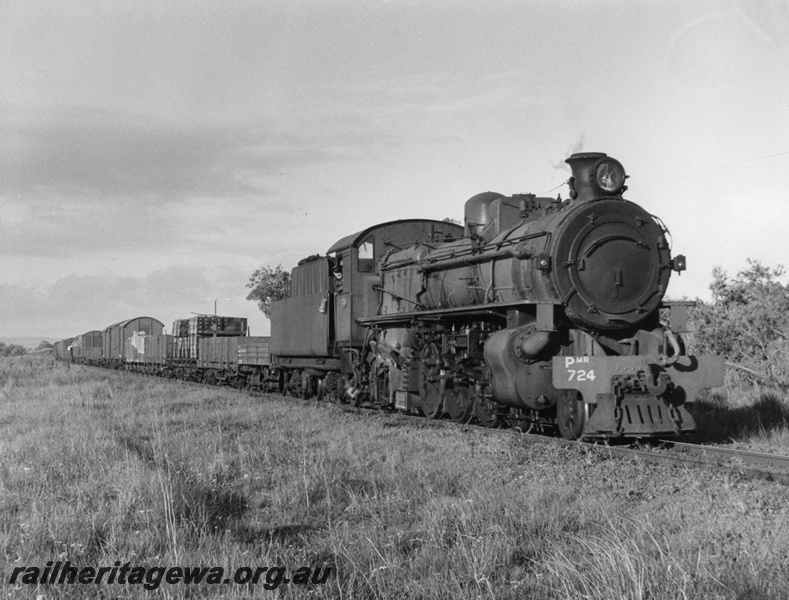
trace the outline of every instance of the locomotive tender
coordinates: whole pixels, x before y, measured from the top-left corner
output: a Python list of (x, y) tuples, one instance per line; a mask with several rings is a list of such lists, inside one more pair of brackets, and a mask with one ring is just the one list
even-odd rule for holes
[[(271, 304), (271, 346), (247, 365), (239, 350), (250, 345), (239, 335), (234, 344), (222, 341), (223, 360), (209, 358), (220, 350), (216, 339), (201, 341), (202, 357), (180, 374), (201, 380), (232, 382), (359, 406), (363, 403), (466, 423), (473, 419), (490, 428), (506, 424), (527, 431), (559, 431), (566, 439), (676, 435), (696, 429), (687, 407), (703, 388), (723, 385), (723, 357), (686, 355), (679, 334), (686, 332), (688, 302), (663, 302), (671, 272), (685, 270), (685, 257), (672, 257), (663, 222), (624, 197), (626, 176), (621, 163), (601, 153), (578, 153), (566, 159), (572, 170), (569, 199), (483, 193), (466, 201), (463, 227), (444, 221), (413, 219), (381, 223), (340, 239), (322, 256), (309, 257), (292, 271), (290, 297)], [(159, 345), (156, 361), (172, 375), (175, 344)]]

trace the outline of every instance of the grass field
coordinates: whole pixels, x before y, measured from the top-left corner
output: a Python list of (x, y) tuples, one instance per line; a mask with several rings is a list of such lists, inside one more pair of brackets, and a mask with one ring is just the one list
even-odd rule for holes
[[(789, 488), (770, 483), (743, 481), (738, 476), (649, 465), (523, 442), (516, 437), (401, 425), (386, 417), (370, 417), (274, 398), (256, 398), (223, 388), (198, 388), (160, 380), (23, 358), (0, 362), (0, 539), (4, 596), (41, 598), (198, 598), (267, 596), (289, 598), (582, 598), (784, 600), (789, 597)], [(285, 567), (289, 576), (304, 565), (329, 576), (324, 583), (289, 584), (262, 576), (257, 585), (161, 583), (156, 591), (139, 584), (10, 585), (12, 569), (66, 560), (78, 567), (129, 563), (134, 567), (212, 566), (231, 572), (239, 567)], [(717, 398), (696, 409), (717, 429), (719, 439), (789, 453), (787, 400), (778, 394), (740, 394), (727, 401)]]

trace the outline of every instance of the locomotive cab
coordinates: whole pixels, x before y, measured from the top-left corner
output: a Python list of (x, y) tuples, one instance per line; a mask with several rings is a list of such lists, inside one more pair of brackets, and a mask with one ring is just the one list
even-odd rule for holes
[(271, 304), (271, 344), (272, 364), (282, 372), (282, 385), (296, 392), (314, 390), (334, 394), (337, 386), (332, 373), (341, 372), (350, 380), (359, 366), (368, 330), (358, 323), (358, 319), (377, 314), (382, 296), (378, 263), (393, 250), (424, 242), (442, 242), (462, 235), (462, 228), (452, 223), (419, 219), (411, 219), (380, 224), (342, 238), (329, 248), (325, 256), (316, 256), (304, 261), (292, 271), (290, 297)]
[(463, 236), (461, 227), (449, 222), (413, 219), (384, 223), (361, 231), (341, 239), (326, 252), (341, 271), (335, 278), (335, 283), (334, 306), (334, 341), (340, 345), (360, 346), (364, 343), (366, 329), (357, 323), (357, 319), (377, 315), (381, 301), (381, 278), (378, 272), (378, 265), (385, 257), (402, 248), (426, 242), (442, 242)]

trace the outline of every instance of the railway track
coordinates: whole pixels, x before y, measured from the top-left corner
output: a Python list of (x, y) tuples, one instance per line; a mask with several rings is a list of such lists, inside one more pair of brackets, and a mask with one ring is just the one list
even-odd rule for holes
[(514, 429), (490, 429), (476, 425), (461, 425), (448, 421), (427, 419), (423, 417), (393, 413), (385, 413), (376, 409), (358, 409), (342, 407), (345, 411), (354, 412), (370, 411), (386, 416), (392, 419), (410, 422), (423, 427), (436, 427), (459, 428), (463, 430), (472, 430), (493, 435), (511, 435), (526, 443), (536, 443), (581, 449), (586, 452), (605, 455), (609, 457), (635, 459), (654, 464), (664, 464), (682, 466), (687, 468), (710, 469), (735, 473), (747, 479), (759, 479), (789, 485), (789, 456), (752, 452), (743, 450), (668, 440), (660, 440), (662, 446), (647, 450), (624, 446), (570, 440), (520, 432)]
[(789, 486), (789, 456), (752, 452), (739, 449), (693, 444), (675, 441), (664, 441), (682, 454), (733, 469), (743, 471), (747, 474), (752, 474), (754, 478), (759, 478), (778, 481)]
[[(658, 440), (662, 445), (647, 450), (621, 445), (566, 440), (562, 438), (520, 432), (516, 429), (505, 428), (495, 429), (472, 424), (459, 424), (451, 421), (385, 411), (375, 408), (359, 407), (277, 395), (271, 392), (248, 391), (244, 392), (259, 398), (272, 396), (305, 406), (332, 406), (343, 411), (356, 414), (371, 413), (381, 418), (410, 423), (420, 427), (442, 427), (464, 431), (471, 430), (490, 435), (511, 435), (526, 443), (536, 443), (575, 448), (594, 454), (598, 453), (613, 458), (625, 458), (641, 460), (648, 463), (675, 465), (690, 468), (719, 470), (737, 474), (747, 479), (759, 479), (789, 485), (789, 456), (776, 455), (672, 440)], [(205, 387), (208, 384), (178, 380), (170, 380), (185, 385)]]

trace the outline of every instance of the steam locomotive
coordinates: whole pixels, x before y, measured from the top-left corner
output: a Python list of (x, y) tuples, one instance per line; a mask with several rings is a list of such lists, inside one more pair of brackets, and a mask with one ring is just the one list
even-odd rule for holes
[(581, 153), (566, 159), (572, 170), (569, 199), (483, 193), (466, 201), (464, 228), (443, 222), (416, 220), (383, 223), (341, 239), (323, 256), (293, 270), (291, 297), (272, 304), (272, 365), (282, 375), (281, 389), (360, 404), (366, 402), (436, 418), (446, 415), (460, 424), (475, 419), (490, 428), (506, 424), (526, 430), (558, 430), (565, 438), (670, 435), (694, 430), (695, 424), (685, 405), (694, 401), (701, 389), (723, 384), (723, 358), (685, 355), (679, 335), (686, 330), (688, 302), (663, 302), (671, 271), (685, 270), (684, 256), (671, 257), (665, 226), (641, 207), (623, 198), (626, 176), (621, 163), (601, 153)]
[(312, 256), (292, 270), (290, 296), (271, 304), (271, 335), (266, 351), (256, 352), (254, 364), (230, 353), (250, 344), (222, 342), (222, 361), (208, 357), (218, 342), (196, 344), (194, 361), (169, 349), (184, 346), (151, 339), (152, 354), (145, 355), (146, 339), (163, 332), (138, 332), (131, 368), (151, 360), (162, 372), (213, 382), (229, 382), (358, 406), (365, 404), (464, 423), (474, 420), (488, 427), (511, 426), (525, 431), (558, 432), (567, 439), (679, 435), (696, 429), (686, 404), (695, 401), (702, 389), (723, 384), (723, 357), (686, 355), (680, 335), (686, 331), (689, 302), (663, 302), (671, 272), (685, 270), (685, 256), (672, 257), (664, 223), (624, 197), (626, 176), (622, 163), (602, 153), (578, 153), (566, 159), (572, 170), (568, 200), (525, 194), (505, 196), (487, 191), (466, 201), (463, 226), (441, 221), (413, 219), (381, 223), (340, 239), (323, 255)]

